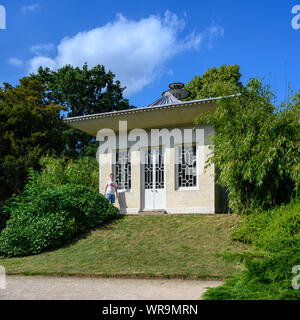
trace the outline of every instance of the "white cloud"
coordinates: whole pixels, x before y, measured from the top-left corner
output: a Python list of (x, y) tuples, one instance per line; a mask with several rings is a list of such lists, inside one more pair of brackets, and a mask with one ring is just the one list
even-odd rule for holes
[(42, 56), (38, 56), (33, 58), (30, 60), (30, 72), (34, 72), (37, 71), (40, 66), (48, 67), (53, 70), (57, 68), (56, 64), (54, 60), (48, 57)]
[(171, 69), (170, 68), (167, 72), (168, 75), (173, 76), (174, 75), (174, 71)]
[(23, 61), (17, 58), (12, 57), (12, 58), (9, 59), (9, 63), (14, 66), (18, 67), (23, 66)]
[(24, 13), (29, 12), (33, 12), (39, 9), (40, 7), (40, 5), (38, 4), (32, 4), (30, 5), (25, 5), (21, 7), (21, 11)]
[(46, 44), (41, 44), (35, 45), (29, 48), (30, 51), (36, 55), (43, 55), (45, 53), (50, 52), (56, 49), (53, 43), (48, 43)]
[(206, 32), (208, 36), (208, 43), (207, 47), (210, 49), (213, 48), (215, 38), (216, 39), (221, 37), (225, 37), (224, 36), (225, 31), (224, 28), (218, 25), (213, 24), (213, 25), (210, 26)]
[(211, 40), (212, 40), (219, 37), (223, 37), (224, 35), (224, 28), (220, 27), (222, 26), (216, 25), (212, 25), (209, 29), (209, 36)]
[[(181, 52), (200, 48), (202, 41), (210, 36), (206, 31), (189, 33), (185, 38), (180, 37), (180, 33), (185, 29), (185, 21), (167, 10), (163, 17), (152, 15), (147, 18), (143, 18), (138, 21), (129, 20), (119, 13), (115, 21), (91, 30), (80, 32), (74, 36), (63, 38), (57, 48), (58, 53), (56, 57), (51, 58), (44, 54), (32, 58), (29, 63), (30, 67), (30, 72), (36, 72), (39, 66), (49, 67), (53, 69), (56, 69), (68, 64), (81, 67), (86, 61), (90, 67), (101, 64), (116, 74), (116, 79), (121, 80), (121, 85), (127, 87), (126, 96), (130, 95), (141, 90), (145, 86), (155, 79), (166, 62), (175, 55)], [(213, 31), (211, 35), (217, 32)]]

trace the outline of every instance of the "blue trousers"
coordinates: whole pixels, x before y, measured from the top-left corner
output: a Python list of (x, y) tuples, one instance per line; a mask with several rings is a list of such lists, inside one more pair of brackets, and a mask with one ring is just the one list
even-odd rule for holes
[(107, 194), (106, 197), (111, 204), (115, 203), (115, 195), (113, 194)]

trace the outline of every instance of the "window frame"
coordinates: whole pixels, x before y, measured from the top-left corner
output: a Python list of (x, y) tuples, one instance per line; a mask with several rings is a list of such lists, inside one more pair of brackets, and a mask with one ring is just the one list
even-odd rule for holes
[[(114, 161), (112, 166), (113, 168), (112, 172), (114, 173), (115, 177), (115, 181), (117, 182), (118, 192), (131, 192), (132, 188), (132, 172), (131, 151), (130, 153), (129, 149), (115, 149), (113, 153), (114, 157)], [(130, 187), (131, 188), (120, 188), (120, 184), (119, 183), (117, 180), (117, 154), (121, 153), (122, 152), (127, 152), (127, 158), (128, 160), (127, 165), (129, 162), (130, 166), (130, 173), (128, 174), (128, 178), (131, 179), (127, 182)]]
[[(175, 165), (174, 163), (175, 169), (175, 190), (178, 191), (198, 191), (199, 189), (199, 155), (198, 144), (196, 143), (187, 143), (183, 144), (179, 144), (174, 146), (175, 148)], [(194, 186), (179, 186), (179, 173), (178, 168), (179, 164), (176, 163), (176, 162), (178, 158), (178, 153), (180, 149), (180, 148), (185, 147), (191, 147), (189, 146), (195, 147), (196, 151), (195, 157), (196, 159), (196, 185)]]

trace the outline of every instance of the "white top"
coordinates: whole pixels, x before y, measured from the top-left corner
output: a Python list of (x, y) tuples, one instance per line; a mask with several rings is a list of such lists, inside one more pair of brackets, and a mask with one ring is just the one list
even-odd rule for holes
[(115, 194), (115, 186), (117, 189), (117, 183), (114, 181), (110, 181), (112, 180), (108, 181), (107, 181), (106, 185), (107, 189), (107, 194)]

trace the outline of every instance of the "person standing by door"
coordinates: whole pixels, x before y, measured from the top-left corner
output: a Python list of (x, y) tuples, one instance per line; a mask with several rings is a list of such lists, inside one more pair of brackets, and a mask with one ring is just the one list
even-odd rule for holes
[(111, 204), (114, 204), (115, 202), (116, 196), (118, 199), (118, 189), (117, 184), (114, 180), (114, 174), (111, 173), (110, 175), (110, 179), (111, 180), (107, 181), (104, 194), (105, 196)]

